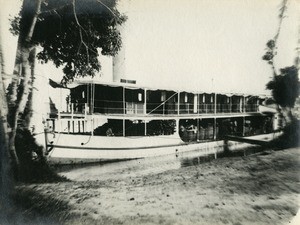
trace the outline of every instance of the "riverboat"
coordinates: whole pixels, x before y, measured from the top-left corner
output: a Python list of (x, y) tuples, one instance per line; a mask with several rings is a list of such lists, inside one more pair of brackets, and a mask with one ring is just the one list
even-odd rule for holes
[(259, 109), (269, 97), (265, 96), (246, 95), (242, 94), (208, 93), (196, 91), (172, 90), (164, 88), (157, 88), (141, 87), (128, 80), (122, 80), (118, 83), (109, 83), (89, 81), (82, 81), (74, 83), (68, 87), (69, 95), (65, 98), (66, 104), (66, 109), (50, 113), (45, 125), (46, 153), (50, 163), (63, 164), (125, 160), (179, 153), (221, 145), (224, 135), (249, 136), (272, 133), (274, 124), (274, 113), (261, 113)]

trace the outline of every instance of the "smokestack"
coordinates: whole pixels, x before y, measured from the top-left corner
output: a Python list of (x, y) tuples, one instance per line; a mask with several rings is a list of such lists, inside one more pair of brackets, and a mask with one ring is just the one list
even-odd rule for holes
[(121, 79), (126, 79), (125, 72), (125, 42), (124, 27), (119, 25), (117, 28), (119, 31), (121, 35), (122, 39), (122, 46), (117, 55), (113, 57), (113, 82), (120, 82)]

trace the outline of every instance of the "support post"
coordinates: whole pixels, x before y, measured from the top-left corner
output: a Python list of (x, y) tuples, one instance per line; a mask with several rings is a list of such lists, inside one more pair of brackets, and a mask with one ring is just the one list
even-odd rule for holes
[(144, 115), (148, 114), (147, 113), (147, 91), (148, 90), (144, 89), (144, 104), (143, 109), (144, 107), (143, 112), (144, 110)]
[[(87, 87), (87, 98), (86, 102), (87, 106), (86, 105), (87, 108), (85, 109), (88, 109), (90, 108), (90, 102), (89, 98), (90, 100), (89, 91), (89, 84), (85, 87)], [(89, 110), (88, 111), (87, 113), (89, 113)]]
[[(125, 117), (126, 112), (125, 97), (125, 88), (123, 85), (123, 114)], [(123, 137), (125, 137), (125, 119), (123, 119)]]
[(125, 88), (123, 85), (123, 100), (122, 98), (123, 102), (123, 115), (127, 114), (126, 113), (126, 109), (125, 100)]
[(123, 119), (123, 137), (125, 137), (125, 119)]
[(198, 94), (197, 107), (198, 116), (200, 113), (200, 94)]
[(95, 96), (95, 84), (92, 84), (92, 98), (91, 103), (92, 101), (91, 114), (95, 113), (94, 112), (94, 108)]
[(232, 111), (232, 97), (230, 95), (229, 100), (229, 113), (233, 112)]
[(178, 92), (178, 100), (177, 113), (179, 116), (180, 112), (180, 92)]
[(217, 96), (215, 92), (214, 94), (214, 114), (218, 113), (217, 112)]
[(216, 140), (217, 132), (216, 119), (215, 117), (214, 120), (214, 132), (213, 139)]
[[(74, 113), (74, 103), (71, 103), (71, 118), (73, 121)], [(60, 118), (60, 114), (59, 112), (59, 116)]]
[(42, 152), (44, 157), (45, 154), (47, 154), (48, 150), (48, 128), (46, 127), (44, 128), (45, 142), (45, 153), (44, 150)]
[(199, 118), (197, 118), (197, 135), (196, 133), (197, 137), (197, 142), (199, 142), (200, 129), (199, 124)]
[[(59, 127), (58, 132), (61, 133), (62, 122), (61, 117), (60, 111), (58, 111), (58, 120), (56, 121), (59, 121), (58, 125), (59, 123)], [(72, 122), (73, 120), (73, 111), (72, 113)]]
[(94, 118), (92, 118), (91, 121), (91, 136), (94, 136), (94, 131), (93, 133), (94, 129)]
[(242, 117), (242, 136), (245, 136), (245, 117)]

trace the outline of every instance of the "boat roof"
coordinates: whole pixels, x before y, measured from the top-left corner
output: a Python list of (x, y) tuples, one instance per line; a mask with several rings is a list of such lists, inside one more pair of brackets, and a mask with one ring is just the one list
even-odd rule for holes
[(246, 96), (257, 96), (261, 98), (269, 98), (273, 97), (271, 95), (263, 94), (256, 94), (244, 93), (232, 92), (228, 93), (224, 92), (214, 91), (202, 90), (204, 91), (198, 90), (200, 89), (196, 90), (191, 89), (189, 90), (177, 88), (172, 88), (164, 86), (152, 87), (142, 86), (137, 84), (118, 82), (107, 82), (103, 81), (87, 80), (76, 80), (66, 86), (71, 89), (81, 85), (95, 84), (99, 85), (115, 87), (123, 87), (127, 89), (143, 89), (155, 91), (156, 90), (166, 91), (183, 92), (198, 94), (204, 94), (202, 93), (210, 94), (215, 93), (225, 95), (229, 97), (235, 95), (248, 97)]

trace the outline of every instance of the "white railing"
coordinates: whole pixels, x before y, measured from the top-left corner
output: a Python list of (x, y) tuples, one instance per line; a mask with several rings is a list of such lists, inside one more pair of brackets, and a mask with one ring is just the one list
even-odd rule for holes
[(178, 108), (178, 103), (171, 103), (161, 104), (161, 102), (155, 103), (147, 103), (146, 112), (145, 111), (144, 103), (134, 102), (126, 102), (125, 107), (125, 111), (122, 101), (100, 101), (91, 109), (87, 103), (71, 103), (67, 104), (67, 108), (66, 112), (60, 112), (64, 115), (69, 115), (73, 116), (78, 114), (85, 115), (93, 113), (114, 114), (135, 114), (168, 115), (196, 114), (231, 113), (239, 113), (258, 112), (258, 104), (248, 104), (245, 106), (241, 104), (216, 104), (212, 103), (208, 104), (199, 104), (195, 108), (193, 103), (181, 103)]

